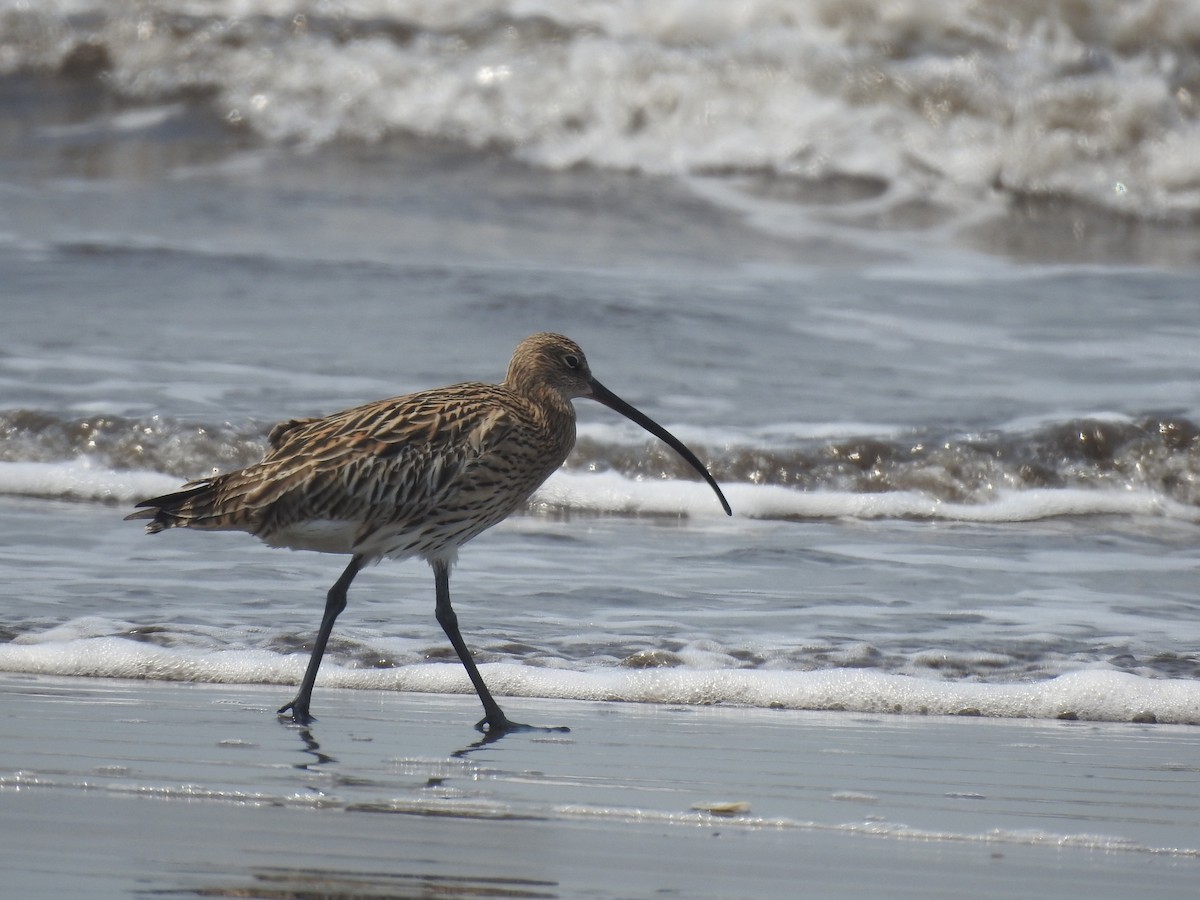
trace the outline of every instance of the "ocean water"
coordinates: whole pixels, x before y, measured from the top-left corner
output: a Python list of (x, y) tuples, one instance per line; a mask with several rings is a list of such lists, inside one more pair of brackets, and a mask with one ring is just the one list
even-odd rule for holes
[[(298, 679), (339, 559), (267, 549), (244, 535), (168, 533), (149, 538), (121, 518), (138, 499), (257, 459), (272, 423), (460, 380), (500, 380), (513, 345), (531, 331), (562, 330), (583, 344), (599, 379), (692, 445), (722, 484), (736, 513), (731, 520), (671, 452), (604, 408), (581, 401), (578, 449), (525, 511), (464, 548), (452, 585), (464, 632), (497, 694), (582, 699), (1200, 724), (1200, 605), (1195, 588), (1200, 517), (1200, 162), (1196, 156), (1200, 18), (1183, 4), (769, 3), (722, 4), (178, 2), (0, 4), (0, 383), (0, 671), (261, 684), (283, 702)], [(322, 716), (321, 685), (408, 691), (471, 690), (435, 621), (428, 567), (387, 562), (356, 580), (313, 701)]]

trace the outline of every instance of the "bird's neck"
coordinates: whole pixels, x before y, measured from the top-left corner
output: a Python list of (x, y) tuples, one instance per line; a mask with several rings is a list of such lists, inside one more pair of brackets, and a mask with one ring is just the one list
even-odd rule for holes
[(507, 381), (505, 385), (519, 395), (529, 406), (539, 426), (557, 443), (565, 447), (564, 454), (574, 445), (576, 417), (573, 403), (560, 392), (541, 384), (514, 385)]

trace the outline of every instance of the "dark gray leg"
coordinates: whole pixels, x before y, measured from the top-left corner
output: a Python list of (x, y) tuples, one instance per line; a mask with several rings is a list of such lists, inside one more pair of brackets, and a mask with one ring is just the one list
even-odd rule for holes
[(338, 615), (344, 610), (347, 604), (347, 591), (354, 578), (364, 565), (364, 557), (355, 555), (327, 595), (327, 601), (323, 617), (307, 668), (296, 697), (277, 711), (279, 716), (291, 711), (292, 720), (300, 724), (309, 724), (314, 720), (309, 711), (311, 695), (326, 646)]
[(485, 718), (475, 725), (478, 730), (483, 731), (490, 735), (498, 735), (509, 730), (523, 730), (529, 727), (509, 721), (490, 693), (460, 633), (456, 614), (451, 605), (449, 589), (449, 564), (443, 561), (433, 561), (432, 565), (435, 577), (436, 601), (435, 617), (448, 637), (475, 688), (485, 710)]

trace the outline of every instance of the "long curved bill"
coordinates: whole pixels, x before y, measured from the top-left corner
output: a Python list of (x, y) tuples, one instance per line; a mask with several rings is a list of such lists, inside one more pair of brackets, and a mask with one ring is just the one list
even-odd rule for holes
[(617, 412), (634, 422), (667, 444), (695, 469), (714, 490), (727, 515), (732, 515), (732, 510), (716, 481), (692, 451), (677, 438), (656, 422), (614, 394), (593, 378), (591, 384), (592, 391), (591, 398)]

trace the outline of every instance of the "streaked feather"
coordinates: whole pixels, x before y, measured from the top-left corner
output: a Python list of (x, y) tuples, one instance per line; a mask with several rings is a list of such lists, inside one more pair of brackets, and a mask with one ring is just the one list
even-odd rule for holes
[(261, 461), (242, 470), (189, 483), (178, 493), (143, 501), (131, 518), (153, 518), (147, 529), (153, 533), (171, 527), (248, 531), (274, 546), (382, 556), (431, 555), (443, 544), (450, 551), (518, 509), (549, 474), (562, 464), (574, 443), (574, 415), (571, 403), (541, 405), (504, 384), (467, 383), (366, 404), (322, 418), (293, 419), (275, 426), (268, 437), (270, 448)]

